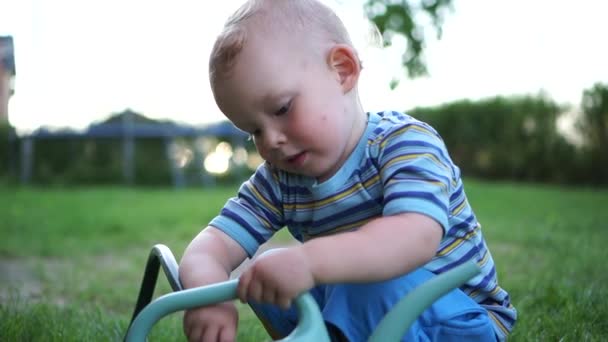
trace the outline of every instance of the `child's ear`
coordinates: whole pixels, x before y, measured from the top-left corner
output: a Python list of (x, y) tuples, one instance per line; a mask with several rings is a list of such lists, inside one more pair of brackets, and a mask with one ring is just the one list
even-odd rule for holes
[(361, 65), (358, 56), (352, 47), (342, 44), (338, 44), (331, 49), (328, 56), (328, 63), (331, 70), (335, 72), (339, 82), (342, 86), (344, 93), (348, 92), (356, 86), (361, 69)]

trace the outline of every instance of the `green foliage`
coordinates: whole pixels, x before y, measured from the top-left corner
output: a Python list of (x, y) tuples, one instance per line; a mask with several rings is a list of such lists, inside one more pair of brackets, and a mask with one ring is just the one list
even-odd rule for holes
[[(32, 173), (30, 183), (41, 185), (117, 185), (128, 184), (128, 177), (125, 173), (123, 140), (112, 138), (62, 138), (44, 139), (34, 140)], [(165, 138), (139, 138), (134, 140), (133, 183), (128, 185), (143, 186), (171, 186), (173, 181), (171, 166), (168, 158)], [(231, 184), (242, 181), (249, 176), (251, 171), (246, 166), (234, 167), (224, 175), (213, 175), (203, 172), (203, 155), (195, 147), (196, 142), (189, 138), (179, 139), (180, 145), (188, 147), (193, 153), (194, 157), (181, 169), (186, 185)]]
[(412, 78), (428, 74), (423, 54), (425, 37), (423, 25), (416, 19), (419, 14), (425, 14), (431, 19), (438, 36), (441, 36), (443, 20), (445, 10), (451, 8), (452, 0), (440, 0), (422, 1), (414, 3), (406, 0), (399, 1), (381, 0), (368, 0), (364, 7), (366, 14), (374, 23), (383, 35), (385, 45), (390, 45), (394, 36), (399, 35), (405, 37), (407, 42), (406, 50), (402, 53), (402, 62), (407, 72), (408, 76)]
[[(38, 184), (59, 184), (63, 185), (78, 184), (119, 184), (124, 183), (123, 166), (123, 143), (121, 139), (47, 139), (35, 141), (32, 181)], [(134, 164), (136, 185), (169, 185), (171, 181), (169, 164), (167, 159), (163, 139), (140, 139), (135, 142), (135, 156)]]
[[(236, 186), (206, 190), (173, 191), (169, 190), (103, 188), (56, 189), (16, 188), (0, 191), (0, 210), (0, 266), (13, 265), (18, 267), (4, 267), (0, 279), (0, 341), (40, 340), (51, 341), (119, 341), (124, 333), (132, 311), (149, 249), (154, 243), (165, 243), (172, 249), (178, 259), (191, 239), (218, 211), (227, 198), (235, 194)], [(497, 267), (501, 285), (508, 290), (520, 316), (511, 341), (600, 341), (608, 335), (608, 307), (603, 304), (608, 295), (608, 276), (604, 266), (608, 213), (604, 208), (608, 200), (608, 190), (481, 182), (469, 179), (465, 181), (469, 199), (480, 221)], [(239, 341), (259, 341), (267, 339), (260, 324), (247, 307), (240, 306)], [(183, 341), (180, 313), (162, 321), (153, 331), (150, 341)], [(13, 286), (17, 292), (29, 288), (38, 289), (21, 295), (3, 296), (5, 290)], [(168, 292), (167, 282), (160, 278), (157, 295)]]
[(557, 130), (557, 120), (564, 109), (543, 95), (538, 96), (504, 97), (496, 97), (475, 102), (463, 100), (431, 108), (416, 108), (409, 113), (432, 125), (442, 136), (454, 161), (459, 165), (465, 175), (497, 179), (564, 182), (569, 181), (585, 181), (578, 171), (581, 162), (577, 160), (575, 147), (569, 144)]
[[(114, 184), (118, 181), (122, 180), (122, 141), (118, 139), (92, 139), (88, 140), (73, 140), (63, 141), (63, 144), (75, 145), (81, 148), (75, 149), (75, 153), (71, 155), (72, 161), (67, 165), (69, 168), (64, 176), (59, 178), (63, 178), (63, 184)], [(40, 162), (38, 158), (42, 159), (46, 156), (38, 151), (38, 145), (45, 144), (39, 140), (36, 149), (36, 166)], [(46, 179), (40, 179), (34, 175), (34, 179), (44, 183)], [(46, 182), (53, 182), (52, 178), (46, 180)], [(53, 159), (48, 159), (49, 164), (53, 162)]]
[(167, 185), (171, 184), (171, 177), (169, 163), (166, 154), (165, 142), (161, 139), (140, 139), (136, 141), (135, 164), (135, 180), (137, 185)]
[(603, 182), (608, 183), (608, 84), (597, 83), (591, 88), (584, 91), (582, 101), (582, 116), (578, 122), (578, 129), (584, 140), (584, 149), (590, 160), (588, 173), (591, 178), (598, 182)]
[[(608, 87), (599, 84), (583, 93), (583, 114), (578, 119), (577, 128), (585, 139), (583, 147), (570, 143), (558, 129), (557, 121), (567, 110), (543, 94), (536, 95), (504, 97), (500, 96), (475, 101), (463, 100), (432, 107), (415, 108), (408, 113), (434, 126), (444, 139), (452, 157), (465, 175), (491, 179), (532, 181), (577, 184), (608, 184), (608, 118)], [(35, 142), (32, 181), (36, 184), (86, 185), (91, 184), (125, 184), (122, 139), (92, 139), (40, 139)], [(157, 186), (168, 186), (172, 184), (172, 172), (168, 158), (165, 142), (162, 138), (136, 139), (134, 155), (134, 185)], [(232, 184), (240, 182), (248, 177), (251, 172), (246, 166), (234, 167), (224, 175), (212, 175), (203, 173), (203, 153), (209, 153), (221, 139), (217, 139), (201, 151), (200, 142), (185, 138), (177, 140), (179, 147), (191, 153), (190, 159), (181, 170), (187, 185)], [(248, 152), (253, 152), (253, 146), (247, 145)], [(16, 158), (20, 155), (14, 151), (12, 155)]]
[(0, 122), (0, 179), (6, 178), (10, 176), (13, 176), (15, 167), (13, 163), (14, 158), (13, 156), (17, 153), (15, 141), (15, 130), (12, 126), (5, 122)]

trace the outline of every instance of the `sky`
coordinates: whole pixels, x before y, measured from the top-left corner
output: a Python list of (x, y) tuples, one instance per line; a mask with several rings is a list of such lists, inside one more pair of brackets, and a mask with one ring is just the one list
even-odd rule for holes
[[(208, 83), (207, 60), (214, 40), (227, 16), (243, 1), (225, 0), (212, 3), (193, 0), (0, 0), (0, 35), (12, 35), (14, 39), (17, 75), (15, 81), (16, 91), (9, 104), (9, 121), (21, 132), (28, 132), (41, 126), (81, 128), (128, 108), (150, 117), (194, 124), (204, 124), (224, 119), (214, 102)], [(418, 106), (431, 106), (462, 99), (479, 99), (499, 95), (537, 94), (542, 91), (560, 104), (579, 105), (583, 90), (598, 82), (608, 83), (608, 47), (606, 43), (608, 2), (596, 0), (567, 1), (563, 0), (454, 0), (453, 10), (446, 15), (442, 37), (438, 41), (430, 26), (424, 31), (428, 38), (425, 55), (430, 75), (412, 80), (405, 78), (400, 62), (402, 45), (398, 41), (391, 49), (381, 49), (369, 39), (369, 26), (362, 14), (362, 0), (328, 0), (345, 22), (363, 59), (364, 67), (359, 88), (364, 110), (408, 109)], [(400, 85), (392, 92), (388, 85), (393, 77), (402, 77)]]

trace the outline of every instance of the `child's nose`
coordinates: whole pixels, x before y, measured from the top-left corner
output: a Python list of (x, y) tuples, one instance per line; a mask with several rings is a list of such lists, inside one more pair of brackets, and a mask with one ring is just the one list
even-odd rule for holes
[(285, 144), (287, 140), (286, 136), (281, 130), (273, 129), (267, 129), (264, 134), (264, 143), (267, 148), (272, 149), (276, 149), (280, 147)]

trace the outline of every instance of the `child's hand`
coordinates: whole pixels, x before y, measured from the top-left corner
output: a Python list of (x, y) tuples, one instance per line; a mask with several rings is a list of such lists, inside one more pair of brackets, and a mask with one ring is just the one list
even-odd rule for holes
[(314, 277), (307, 258), (299, 246), (277, 249), (266, 253), (256, 259), (253, 263), (239, 278), (238, 290), (238, 297), (242, 302), (246, 302), (250, 300), (277, 305), (285, 309), (289, 308), (293, 299), (298, 295), (312, 288), (315, 284)]
[(187, 310), (185, 313), (183, 323), (184, 332), (189, 341), (235, 341), (238, 318), (238, 313), (233, 302), (226, 302), (211, 306)]

